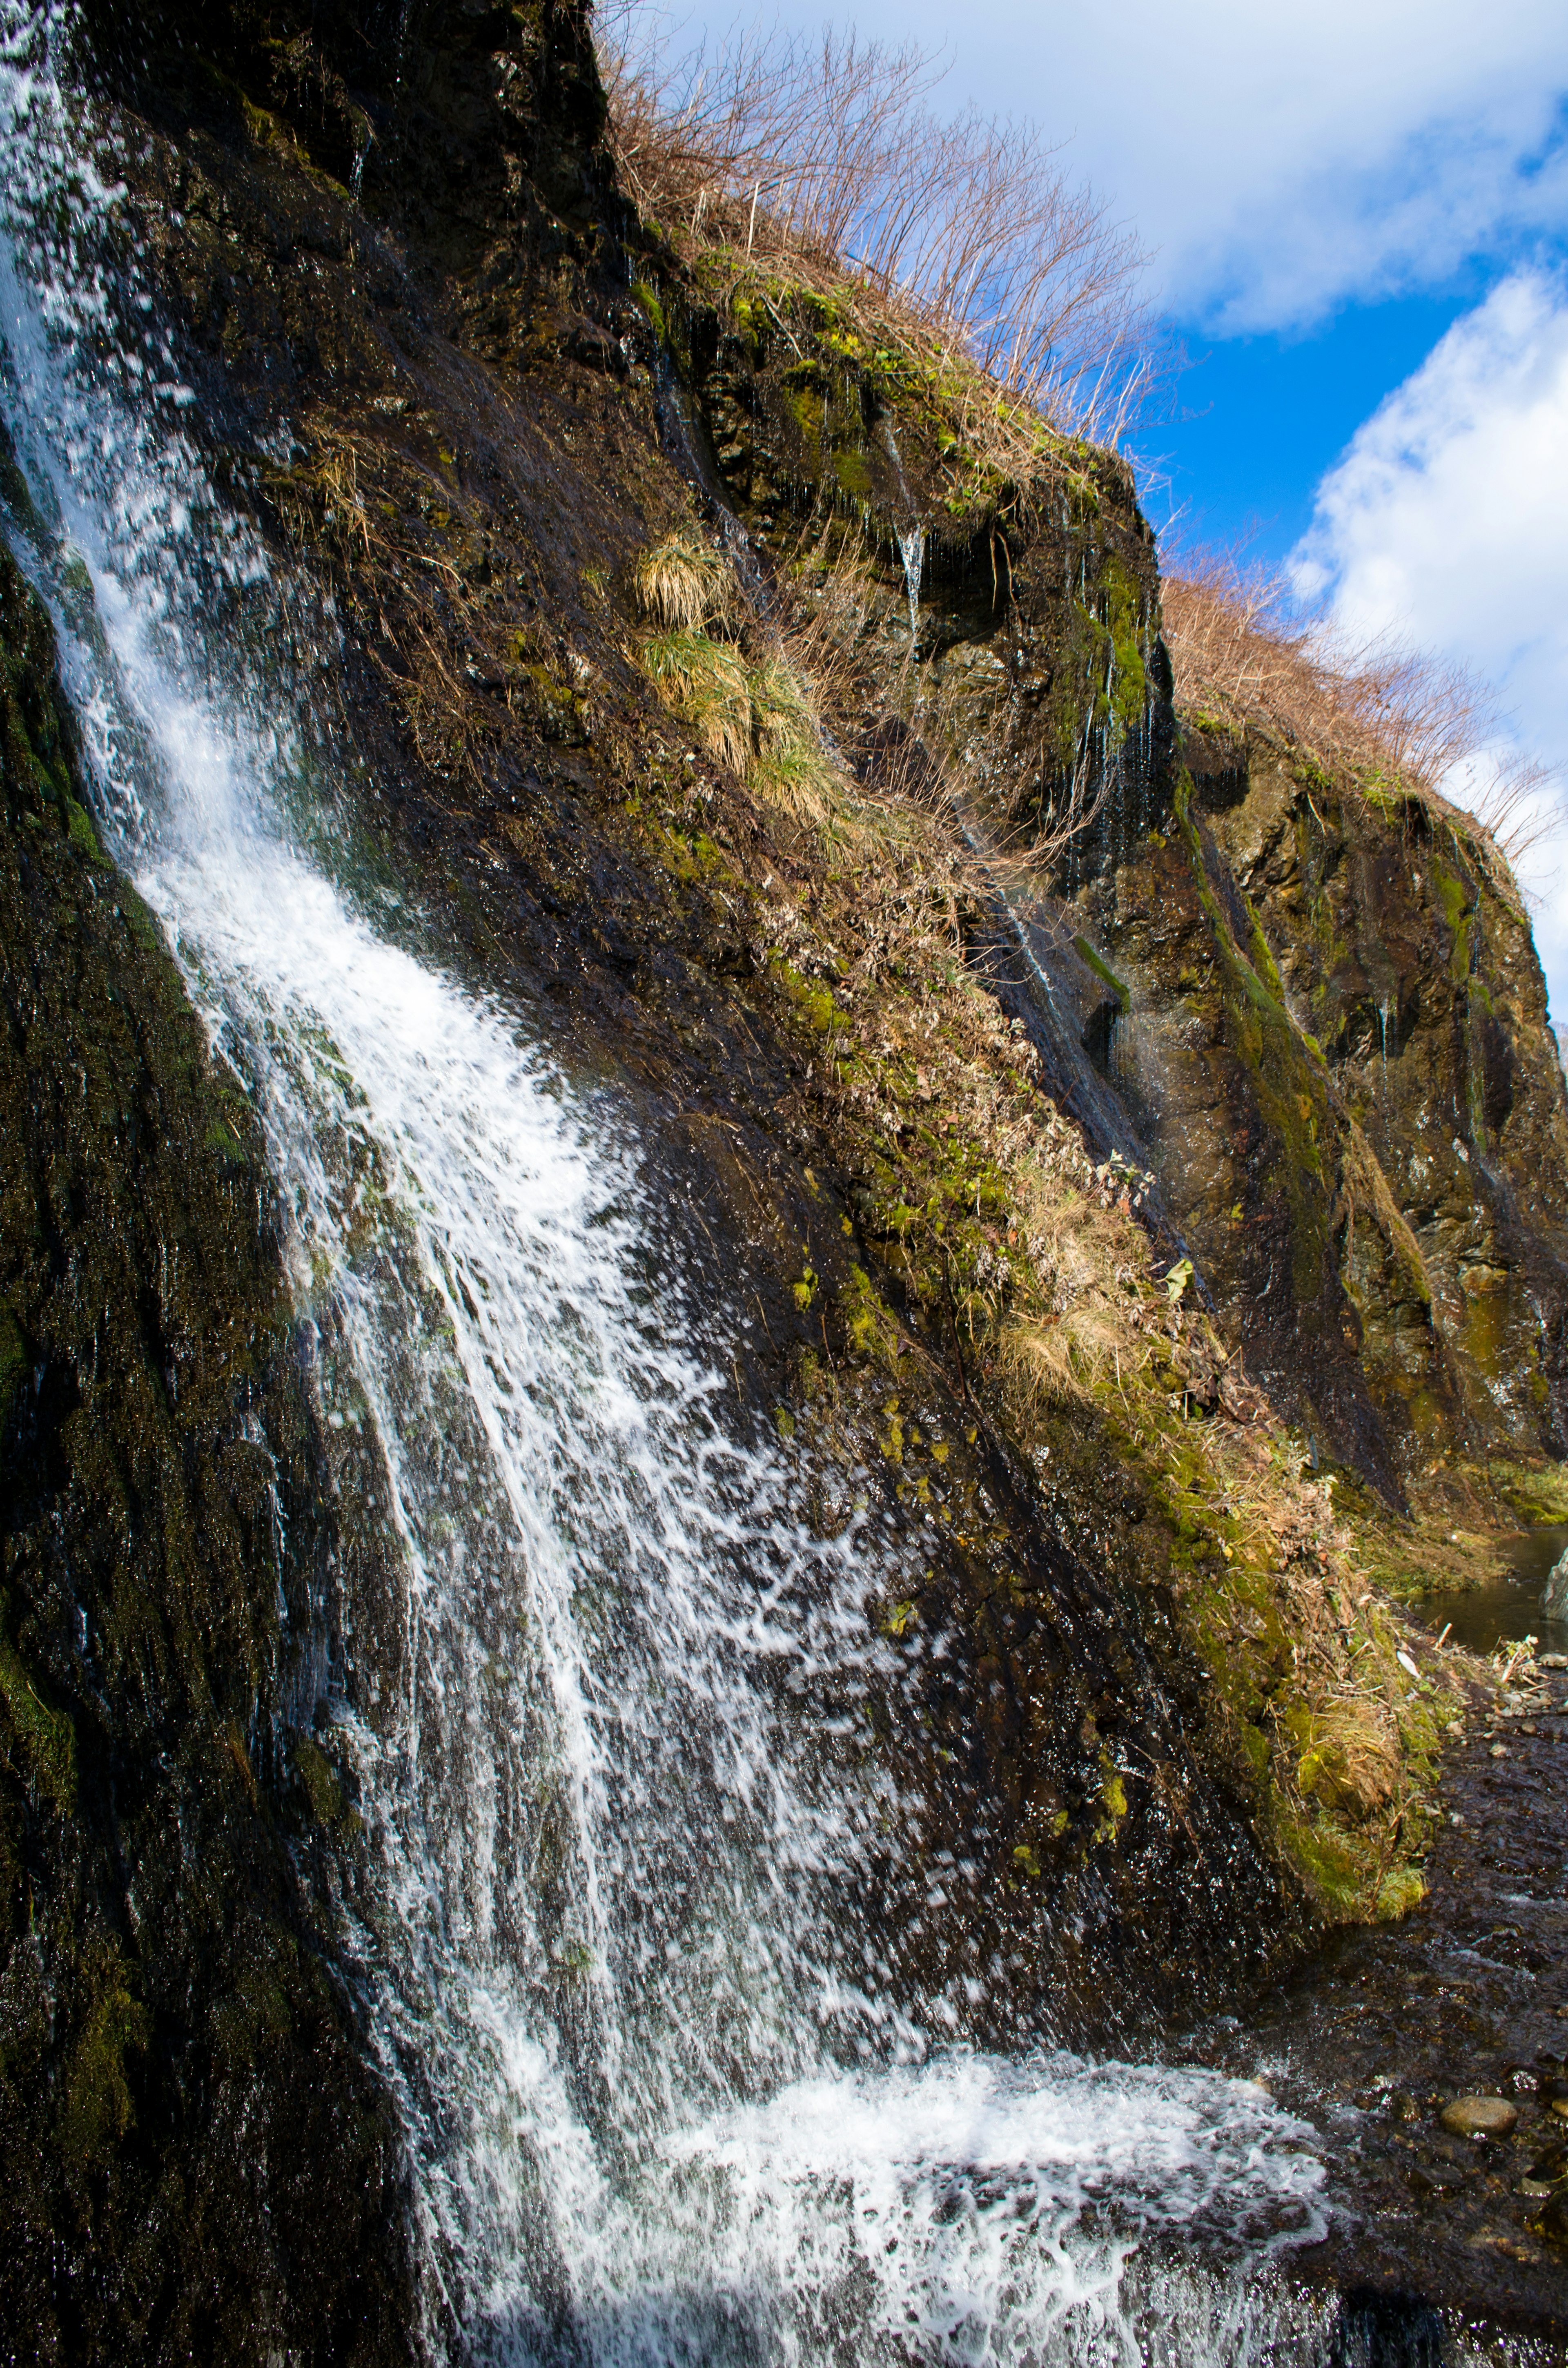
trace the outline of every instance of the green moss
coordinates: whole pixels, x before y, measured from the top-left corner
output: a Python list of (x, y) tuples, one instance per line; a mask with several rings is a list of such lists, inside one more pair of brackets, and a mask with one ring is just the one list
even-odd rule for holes
[[(51, 1707), (7, 1637), (0, 1632), (0, 1693), (12, 1732), (21, 1748), (22, 1760), (62, 1814), (69, 1816), (74, 1808), (76, 1790), (76, 1753), (74, 1725), (67, 1713)], [(8, 1610), (4, 1597), (0, 1597), (0, 1620), (4, 1620)]]
[(1280, 1821), (1281, 1839), (1290, 1856), (1304, 1878), (1321, 1908), (1334, 1921), (1359, 1919), (1365, 1908), (1366, 1877), (1361, 1860), (1345, 1835), (1334, 1827), (1285, 1815)]
[(1112, 992), (1124, 1013), (1131, 1009), (1131, 990), (1119, 980), (1096, 951), (1087, 938), (1080, 935), (1074, 939), (1074, 948), (1085, 963)]
[(1100, 1812), (1093, 1838), (1096, 1844), (1114, 1841), (1121, 1825), (1128, 1814), (1129, 1805), (1124, 1780), (1108, 1751), (1102, 1747), (1099, 1757), (1099, 1799)]
[(98, 1941), (83, 1954), (82, 1970), (88, 1998), (66, 2065), (59, 2140), (67, 2157), (79, 2169), (96, 2167), (109, 2157), (135, 2118), (126, 2063), (127, 2054), (144, 2051), (151, 2039), (151, 2019), (134, 1993), (133, 1977), (115, 1941)]
[(1376, 1915), (1381, 1921), (1399, 1920), (1427, 1896), (1430, 1886), (1423, 1871), (1414, 1864), (1406, 1863), (1389, 1871), (1379, 1885), (1376, 1896)]
[(639, 279), (632, 282), (632, 295), (642, 310), (661, 344), (668, 343), (668, 333), (664, 308), (654, 289), (645, 281)]
[(786, 961), (775, 956), (772, 966), (790, 1002), (806, 1024), (817, 1034), (825, 1036), (845, 1024), (845, 1016), (839, 1008), (829, 987), (804, 977)]
[(1148, 683), (1142, 644), (1144, 629), (1141, 589), (1119, 561), (1112, 553), (1104, 560), (1101, 575), (1106, 624), (1111, 643), (1108, 697), (1110, 714), (1117, 733), (1123, 737), (1142, 723), (1148, 703)]
[(867, 455), (853, 446), (841, 446), (835, 451), (833, 463), (835, 481), (842, 494), (852, 500), (860, 502), (869, 501), (874, 489)]
[(902, 1342), (898, 1323), (875, 1289), (865, 1269), (856, 1264), (850, 1269), (850, 1280), (840, 1294), (840, 1309), (848, 1349), (856, 1359), (893, 1372), (898, 1369)]
[(91, 860), (100, 862), (104, 860), (104, 853), (96, 826), (86, 807), (73, 798), (66, 801), (67, 829), (70, 843)]
[(226, 1120), (215, 1118), (209, 1126), (205, 1138), (206, 1145), (230, 1165), (240, 1167), (249, 1166), (249, 1156), (245, 1144)]
[(1488, 1475), (1498, 1494), (1524, 1524), (1568, 1524), (1568, 1463), (1528, 1465), (1494, 1462), (1488, 1466)]

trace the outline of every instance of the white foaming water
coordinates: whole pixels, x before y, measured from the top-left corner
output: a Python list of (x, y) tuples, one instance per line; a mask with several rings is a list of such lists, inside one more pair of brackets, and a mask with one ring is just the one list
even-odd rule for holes
[(869, 1534), (816, 1542), (792, 1518), (788, 1468), (742, 1438), (723, 1379), (682, 1337), (676, 1240), (646, 1188), (623, 1116), (551, 1069), (517, 1016), (472, 995), (421, 951), (406, 914), (346, 889), (312, 846), (329, 826), (295, 719), (310, 682), (258, 648), (298, 646), (289, 600), (249, 529), (222, 512), (179, 420), (183, 398), (143, 302), (113, 191), (90, 169), (51, 69), (49, 23), (2, 14), (4, 404), (32, 505), (14, 539), (54, 615), (105, 831), (165, 928), (215, 1042), (259, 1108), (285, 1223), (299, 1326), (345, 1506), (358, 1507), (345, 1652), (354, 1685), (335, 1713), (362, 1784), (375, 1904), (347, 1930), (414, 2163), (426, 2345), (502, 2362), (1125, 2361), (1142, 2357), (1126, 2264), (1147, 2232), (1171, 2228), (1261, 2249), (1311, 2223), (1318, 2172), (1301, 2131), (1256, 2091), (1205, 2073), (932, 2048), (952, 2027), (943, 2001), (889, 1996), (879, 1935), (858, 1905), (864, 1846), (894, 1821), (861, 1709), (878, 1664), (864, 1598), (886, 1550)]

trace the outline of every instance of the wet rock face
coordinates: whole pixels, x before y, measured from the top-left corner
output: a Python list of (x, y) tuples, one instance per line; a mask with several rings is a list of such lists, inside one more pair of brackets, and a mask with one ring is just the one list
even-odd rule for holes
[[(1171, 1215), (1246, 1353), (1248, 1369), (1287, 1412), (1319, 1431), (1323, 1444), (1391, 1490), (1396, 1486), (1389, 1440), (1365, 1371), (1365, 1327), (1340, 1274), (1339, 1229), (1347, 1148), (1329, 1076), (1292, 1024), (1279, 984), (1205, 818), (1183, 807), (1168, 836), (1157, 831), (1073, 899), (1071, 905), (1129, 990), (1129, 1005), (1110, 1051), (1109, 1076), (1159, 1177)], [(1362, 1212), (1362, 1232), (1380, 1241), (1376, 1203)]]
[[(1253, 896), (1292, 1007), (1318, 1037), (1349, 1115), (1360, 1125), (1418, 1245), (1432, 1294), (1432, 1325), (1454, 1360), (1456, 1388), (1475, 1433), (1559, 1456), (1568, 1452), (1568, 1103), (1547, 1024), (1545, 987), (1524, 912), (1460, 819), (1447, 819), (1417, 802), (1318, 796), (1314, 812), (1301, 784), (1265, 761), (1249, 778), (1247, 796), (1214, 823), (1244, 888)], [(1388, 1323), (1387, 1298), (1368, 1291), (1367, 1321)], [(1407, 1384), (1414, 1423), (1422, 1412)]]
[(204, 139), (245, 130), (305, 164), (403, 242), (417, 269), (449, 282), (472, 334), (506, 348), (527, 337), (543, 282), (589, 257), (618, 205), (603, 142), (604, 103), (584, 10), (566, 0), (533, 0), (526, 6), (487, 5), (483, 0), (368, 0), (364, 7), (220, 0), (210, 8), (171, 0), (131, 13), (102, 0), (87, 0), (81, 16), (92, 78), (174, 141), (197, 137), (196, 170)]
[(8, 558), (0, 552), (0, 2291), (6, 2325), (51, 2356), (101, 2360), (187, 2353), (254, 2361), (278, 2351), (377, 2362), (404, 2357), (412, 2305), (392, 2120), (362, 2051), (324, 1906), (340, 1853), (301, 1774), (316, 1745), (278, 1721), (301, 1657), (331, 1656), (330, 1539), (283, 1276), (266, 1222), (261, 1146), (246, 1100), (216, 1073), (155, 920), (104, 855), (80, 794), (46, 626)]
[[(1563, 1331), (1568, 1292), (1568, 1106), (1547, 1029), (1544, 984), (1523, 913), (1464, 825), (1415, 800), (1388, 801), (1304, 780), (1270, 752), (1196, 772), (1192, 827), (1232, 940), (1248, 959), (1232, 988), (1204, 973), (1200, 951), (1158, 947), (1141, 920), (1139, 893), (1164, 859), (1157, 853), (1092, 909), (1153, 1009), (1146, 1041), (1134, 1036), (1127, 1062), (1131, 1095), (1152, 1106), (1197, 1039), (1241, 1043), (1245, 1008), (1271, 998), (1289, 1015), (1291, 1081), (1272, 1131), (1280, 1144), (1302, 1124), (1295, 1167), (1312, 1179), (1291, 1231), (1294, 1262), (1314, 1232), (1324, 1290), (1344, 1293), (1337, 1326), (1398, 1465), (1408, 1474), (1455, 1445), (1561, 1455), (1566, 1447)], [(1225, 1117), (1210, 1117), (1177, 1090), (1178, 1124), (1153, 1118), (1189, 1165), (1186, 1215), (1223, 1293), (1233, 1292), (1257, 1210)], [(1345, 1388), (1329, 1396), (1310, 1380), (1303, 1390), (1343, 1454)], [(1306, 1278), (1293, 1262), (1291, 1298), (1304, 1307)], [(1335, 1309), (1317, 1334), (1334, 1360)]]
[(1544, 986), (1524, 916), (1465, 829), (1414, 799), (1387, 802), (1303, 778), (1274, 752), (1212, 747), (1190, 737), (1179, 827), (1150, 837), (1071, 900), (1131, 993), (1112, 1077), (1159, 1171), (1172, 1212), (1277, 1400), (1385, 1491), (1456, 1447), (1561, 1455), (1564, 1447), (1563, 1326), (1568, 1299), (1568, 1110), (1546, 1023)]

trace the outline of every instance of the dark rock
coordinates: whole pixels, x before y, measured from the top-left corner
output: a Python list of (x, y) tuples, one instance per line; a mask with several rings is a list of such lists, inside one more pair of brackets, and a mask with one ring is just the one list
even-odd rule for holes
[(1555, 2187), (1539, 2213), (1532, 2217), (1529, 2224), (1534, 2232), (1554, 2245), (1568, 2248), (1568, 2180)]
[(1454, 2192), (1462, 2187), (1468, 2175), (1465, 2170), (1456, 2165), (1439, 2162), (1418, 2164), (1413, 2167), (1411, 2174), (1413, 2182), (1419, 2191), (1437, 2195)]
[(1426, 2301), (1410, 2294), (1363, 2287), (1346, 2293), (1340, 2303), (1328, 2345), (1326, 2368), (1442, 2368), (1446, 2349), (1441, 2320)]
[(397, 2130), (335, 1948), (325, 1839), (299, 1839), (275, 1713), (290, 1678), (277, 1599), (301, 1645), (331, 1625), (321, 1580), (327, 1492), (298, 1370), (278, 1242), (261, 1210), (262, 1144), (246, 1099), (217, 1074), (157, 922), (104, 855), (85, 806), (47, 624), (0, 547), (0, 2314), (26, 2356), (120, 2361), (181, 2355), (399, 2361), (411, 2356), (415, 2312)]

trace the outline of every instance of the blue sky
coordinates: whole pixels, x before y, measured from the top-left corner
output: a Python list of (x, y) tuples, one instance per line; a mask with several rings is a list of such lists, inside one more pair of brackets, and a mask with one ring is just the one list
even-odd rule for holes
[[(1390, 632), (1485, 672), (1512, 716), (1497, 754), (1518, 745), (1568, 771), (1568, 8), (1556, 0), (1317, 0), (1309, 10), (1259, 7), (1256, 0), (1119, 0), (1114, 12), (1053, 0), (633, 0), (633, 21), (665, 18), (679, 49), (760, 21), (811, 34), (828, 23), (892, 43), (913, 40), (951, 61), (937, 104), (1033, 119), (1147, 252), (1147, 294), (1189, 359), (1165, 407), (1136, 437), (1148, 512), (1161, 530), (1288, 566), (1351, 632)], [(1521, 864), (1558, 1019), (1568, 1019), (1568, 825)]]
[(1268, 564), (1283, 564), (1311, 526), (1317, 483), (1387, 393), (1417, 369), (1448, 329), (1475, 302), (1474, 275), (1466, 274), (1464, 291), (1412, 294), (1369, 304), (1348, 302), (1312, 327), (1215, 337), (1176, 322), (1186, 362), (1168, 391), (1168, 416), (1155, 415), (1138, 437), (1145, 504), (1165, 538), (1240, 552)]

